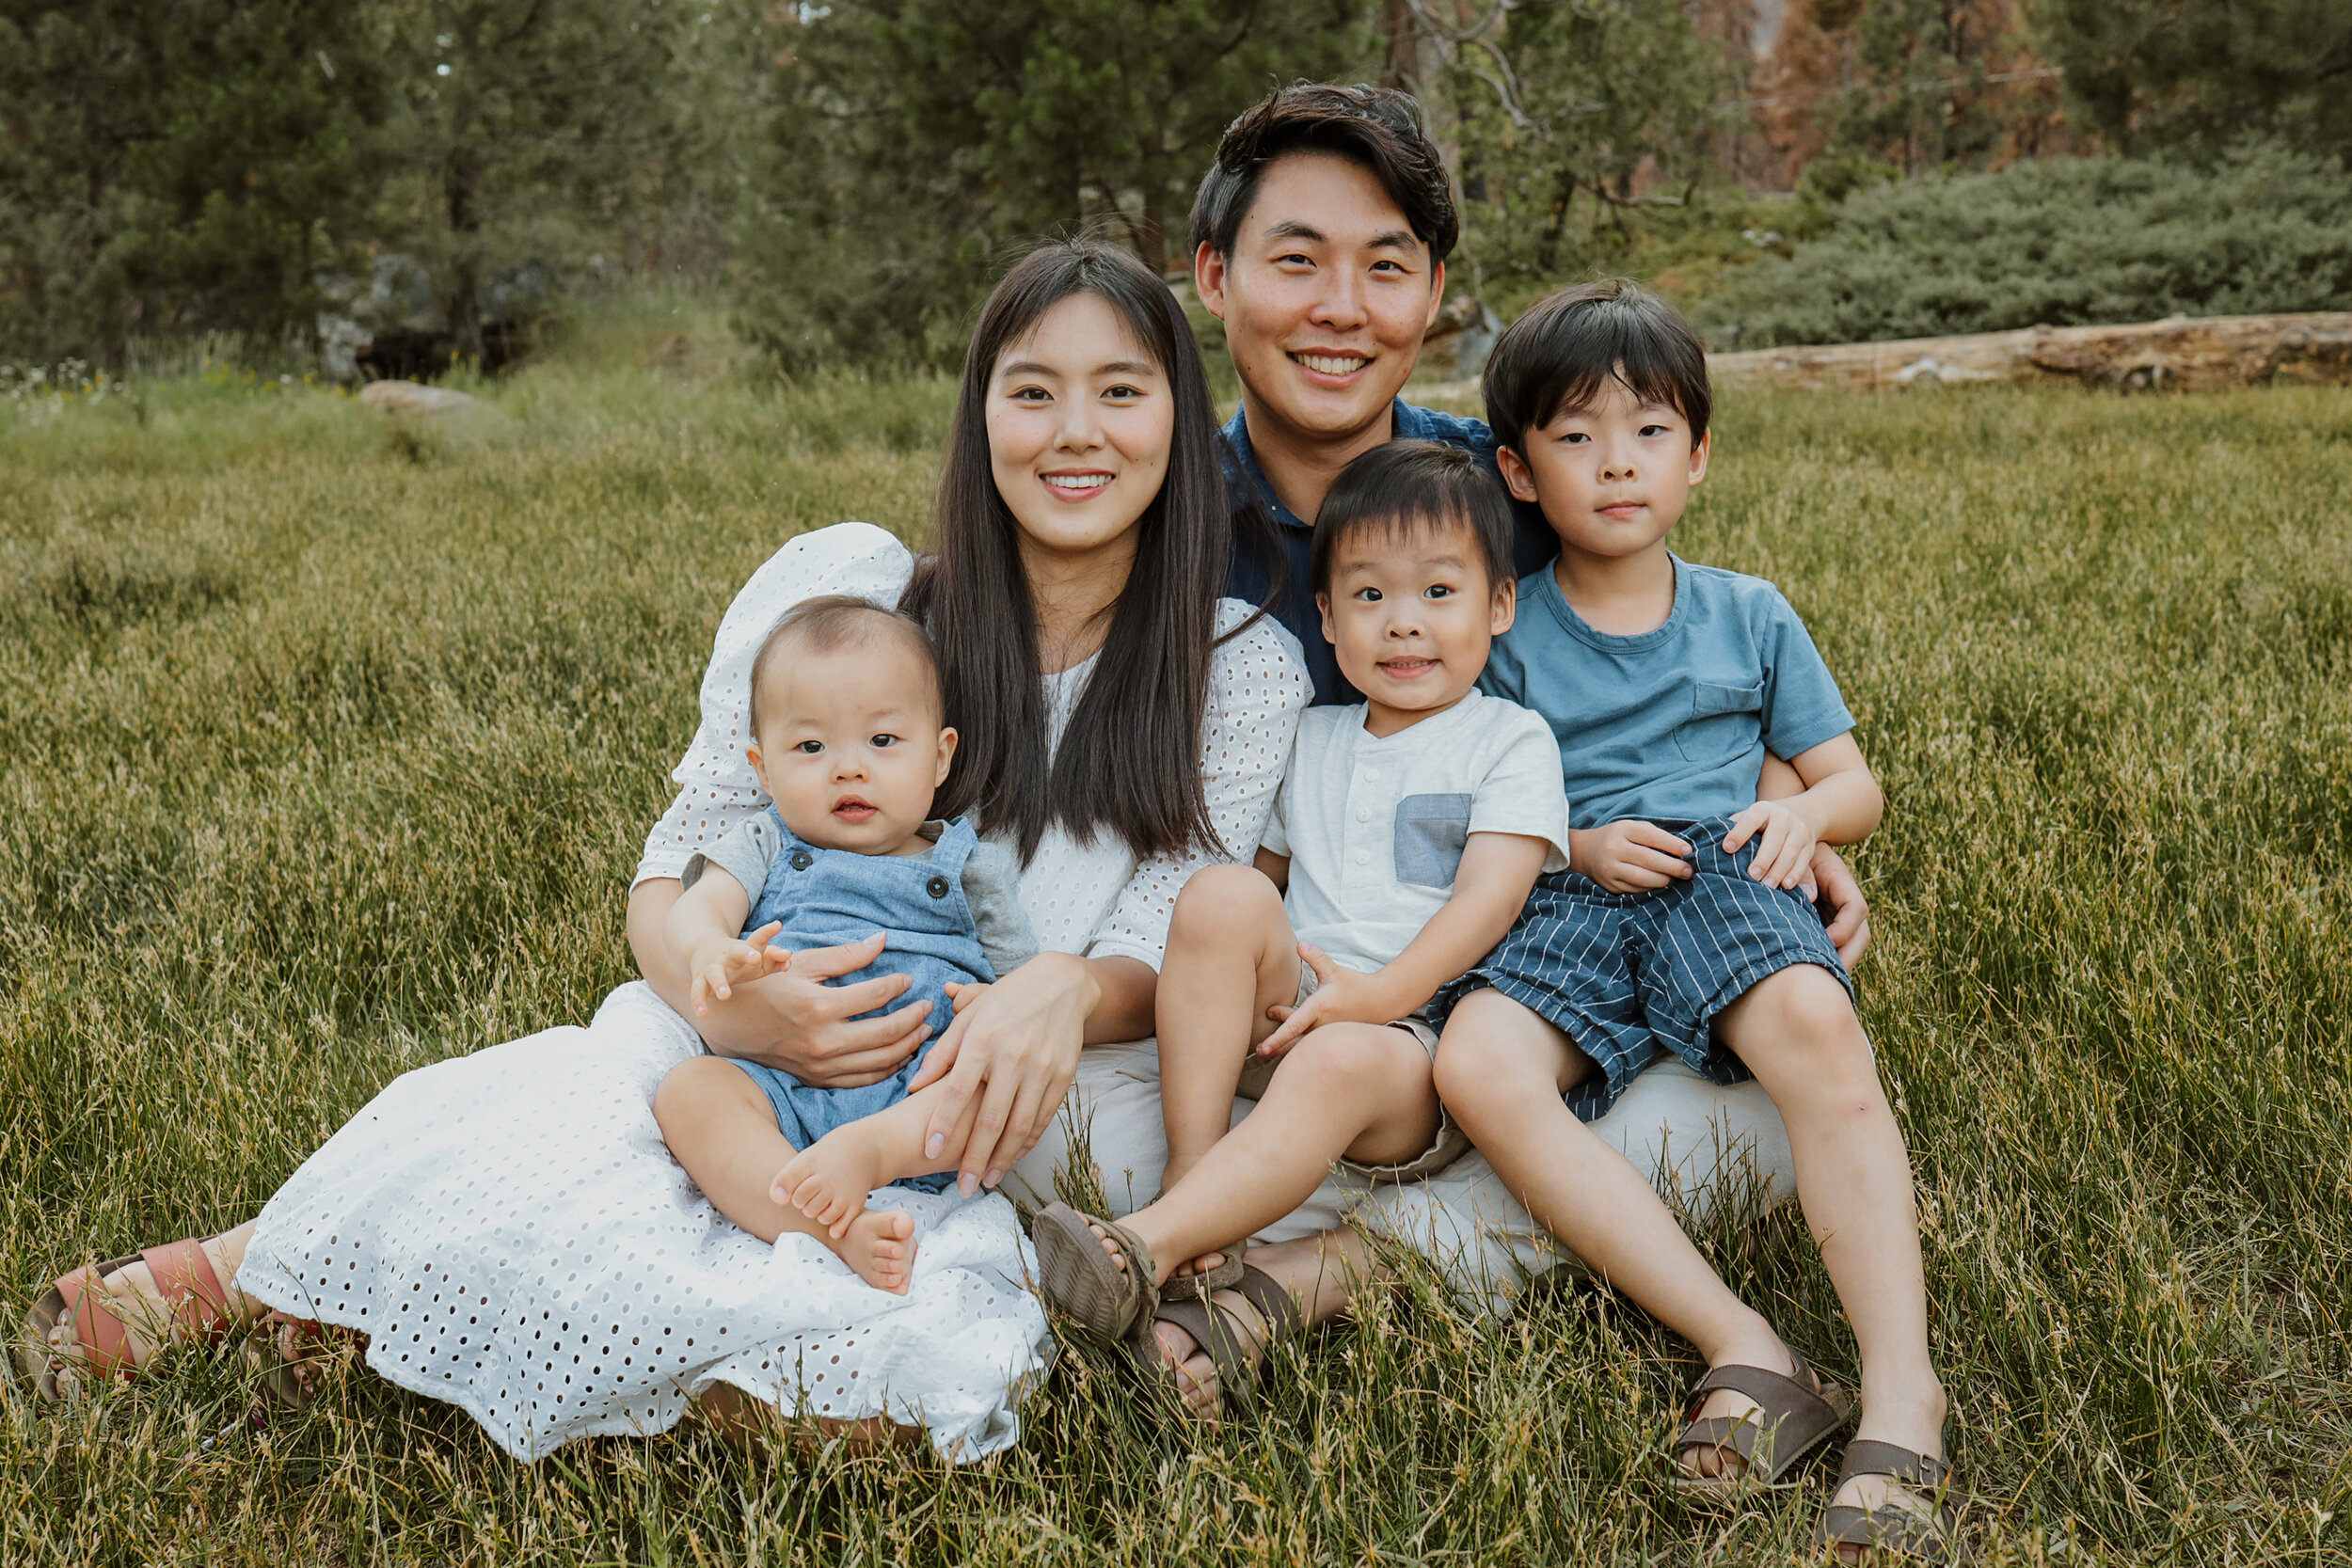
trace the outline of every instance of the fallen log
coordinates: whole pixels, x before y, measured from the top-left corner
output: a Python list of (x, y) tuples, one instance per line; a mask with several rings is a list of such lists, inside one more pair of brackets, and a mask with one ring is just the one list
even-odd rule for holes
[(2073, 382), (2128, 389), (2211, 390), (2274, 380), (2352, 385), (2352, 311), (2203, 318), (2177, 316), (2148, 324), (2056, 328), (2043, 326), (2003, 332), (1842, 345), (1779, 348), (1708, 355), (1708, 367), (1719, 386), (1876, 388), (1984, 382)]
[[(2057, 328), (2042, 326), (2002, 332), (1851, 344), (1780, 348), (1708, 355), (1709, 370), (1718, 386), (1872, 389), (1977, 383), (2070, 382), (2125, 389), (2212, 390), (2273, 380), (2330, 385), (2352, 385), (2352, 311), (2206, 318), (2174, 317), (2149, 324)], [(1416, 383), (1407, 393), (1418, 401), (1475, 408), (1482, 395), (1477, 380)]]

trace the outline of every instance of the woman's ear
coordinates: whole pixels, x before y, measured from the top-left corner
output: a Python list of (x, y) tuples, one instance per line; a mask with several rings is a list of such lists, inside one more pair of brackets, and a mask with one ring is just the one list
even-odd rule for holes
[(1509, 445), (1498, 446), (1497, 456), (1499, 468), (1508, 490), (1515, 499), (1523, 502), (1536, 502), (1538, 499), (1531, 468), (1519, 452)]
[(937, 767), (933, 788), (937, 789), (945, 784), (951, 769), (953, 758), (960, 740), (958, 733), (952, 726), (943, 726), (939, 733)]
[(1490, 636), (1500, 636), (1510, 629), (1516, 619), (1516, 581), (1506, 577), (1495, 590), (1490, 615)]

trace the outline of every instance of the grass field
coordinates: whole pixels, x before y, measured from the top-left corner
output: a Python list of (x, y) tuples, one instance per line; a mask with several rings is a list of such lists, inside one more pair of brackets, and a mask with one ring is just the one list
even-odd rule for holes
[[(1881, 932), (1861, 992), (1921, 1178), (1935, 1333), (1985, 1559), (2033, 1562), (2343, 1563), (2352, 1560), (2352, 394), (2305, 388), (2138, 400), (1990, 389), (1869, 399), (1740, 396), (1723, 411), (1716, 469), (1679, 541), (1685, 554), (1773, 578), (1811, 621), (1888, 789), (1888, 826), (1858, 857)], [(847, 515), (918, 533), (948, 392), (844, 382), (771, 394), (626, 343), (495, 388), (481, 414), (438, 424), (389, 421), (326, 393), (199, 377), (33, 419), (0, 404), (0, 1291), (9, 1320), (62, 1267), (246, 1218), (311, 1148), (395, 1073), (589, 1012), (631, 969), (620, 929), (627, 878), (691, 726), (701, 659), (730, 591), (786, 537)], [(503, 1460), (461, 1415), (363, 1375), (187, 1465), (201, 1437), (263, 1406), (233, 1355), (182, 1357), (163, 1375), (73, 1409), (0, 1392), (0, 1562), (485, 1563), (901, 1561), (1758, 1562), (1797, 1557), (1835, 1462), (1774, 1504), (1725, 1515), (1690, 1511), (1660, 1482), (1659, 1457), (1693, 1364), (1653, 1324), (1586, 1289), (1542, 1292), (1502, 1324), (1465, 1315), (1426, 1280), (1280, 1364), (1263, 1417), (1208, 1436), (1165, 1421), (1078, 1354), (1030, 1404), (1023, 1445), (991, 1467), (720, 1442), (707, 1431), (580, 1446), (529, 1469)], [(1778, 1216), (1754, 1236), (1707, 1235), (1719, 1263), (1810, 1357), (1851, 1378), (1852, 1349), (1800, 1224)]]

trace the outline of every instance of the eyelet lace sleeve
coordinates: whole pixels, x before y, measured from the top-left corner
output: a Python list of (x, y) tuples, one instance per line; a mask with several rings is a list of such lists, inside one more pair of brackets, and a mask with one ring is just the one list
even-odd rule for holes
[[(1156, 855), (1138, 863), (1086, 951), (1089, 958), (1127, 956), (1160, 968), (1177, 895), (1193, 872), (1211, 864), (1248, 861), (1255, 852), (1288, 761), (1298, 719), (1312, 696), (1304, 663), (1288, 633), (1269, 617), (1221, 646), (1215, 657), (1201, 738), (1200, 764), (1209, 817), (1227, 852), (1200, 848)], [(1219, 603), (1218, 633), (1222, 636), (1248, 617), (1253, 607), (1228, 598)]]
[(679, 877), (693, 856), (765, 808), (769, 801), (743, 752), (750, 736), (750, 674), (754, 657), (777, 621), (794, 606), (821, 594), (853, 594), (894, 608), (912, 573), (913, 556), (904, 544), (880, 528), (861, 522), (844, 522), (792, 538), (761, 565), (733, 600), (722, 621), (700, 692), (700, 720), (695, 736), (671, 775), (681, 790), (648, 835), (634, 880)]

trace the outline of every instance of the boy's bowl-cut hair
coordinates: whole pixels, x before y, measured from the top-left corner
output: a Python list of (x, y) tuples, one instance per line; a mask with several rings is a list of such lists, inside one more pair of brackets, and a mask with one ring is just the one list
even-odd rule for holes
[(1220, 140), (1213, 166), (1200, 186), (1190, 215), (1190, 245), (1196, 253), (1203, 243), (1230, 257), (1266, 167), (1292, 152), (1321, 152), (1346, 159), (1372, 172), (1405, 216), (1414, 235), (1427, 245), (1433, 266), (1447, 259), (1459, 238), (1459, 223), (1442, 155), (1422, 122), (1416, 101), (1400, 91), (1364, 85), (1298, 84), (1273, 92), (1232, 121)]
[(1513, 579), (1514, 518), (1505, 490), (1469, 450), (1445, 443), (1400, 438), (1376, 447), (1352, 461), (1334, 481), (1314, 521), (1310, 572), (1316, 594), (1327, 593), (1338, 551), (1345, 543), (1371, 533), (1397, 539), (1434, 530), (1468, 526), (1474, 538), (1490, 594)]
[(1537, 302), (1505, 330), (1490, 355), (1482, 381), (1487, 421), (1498, 442), (1524, 454), (1527, 432), (1545, 426), (1563, 412), (1587, 406), (1610, 379), (1620, 379), (1639, 399), (1674, 407), (1689, 422), (1693, 448), (1707, 433), (1712, 408), (1705, 348), (1678, 311), (1628, 280), (1607, 280), (1565, 289)]

